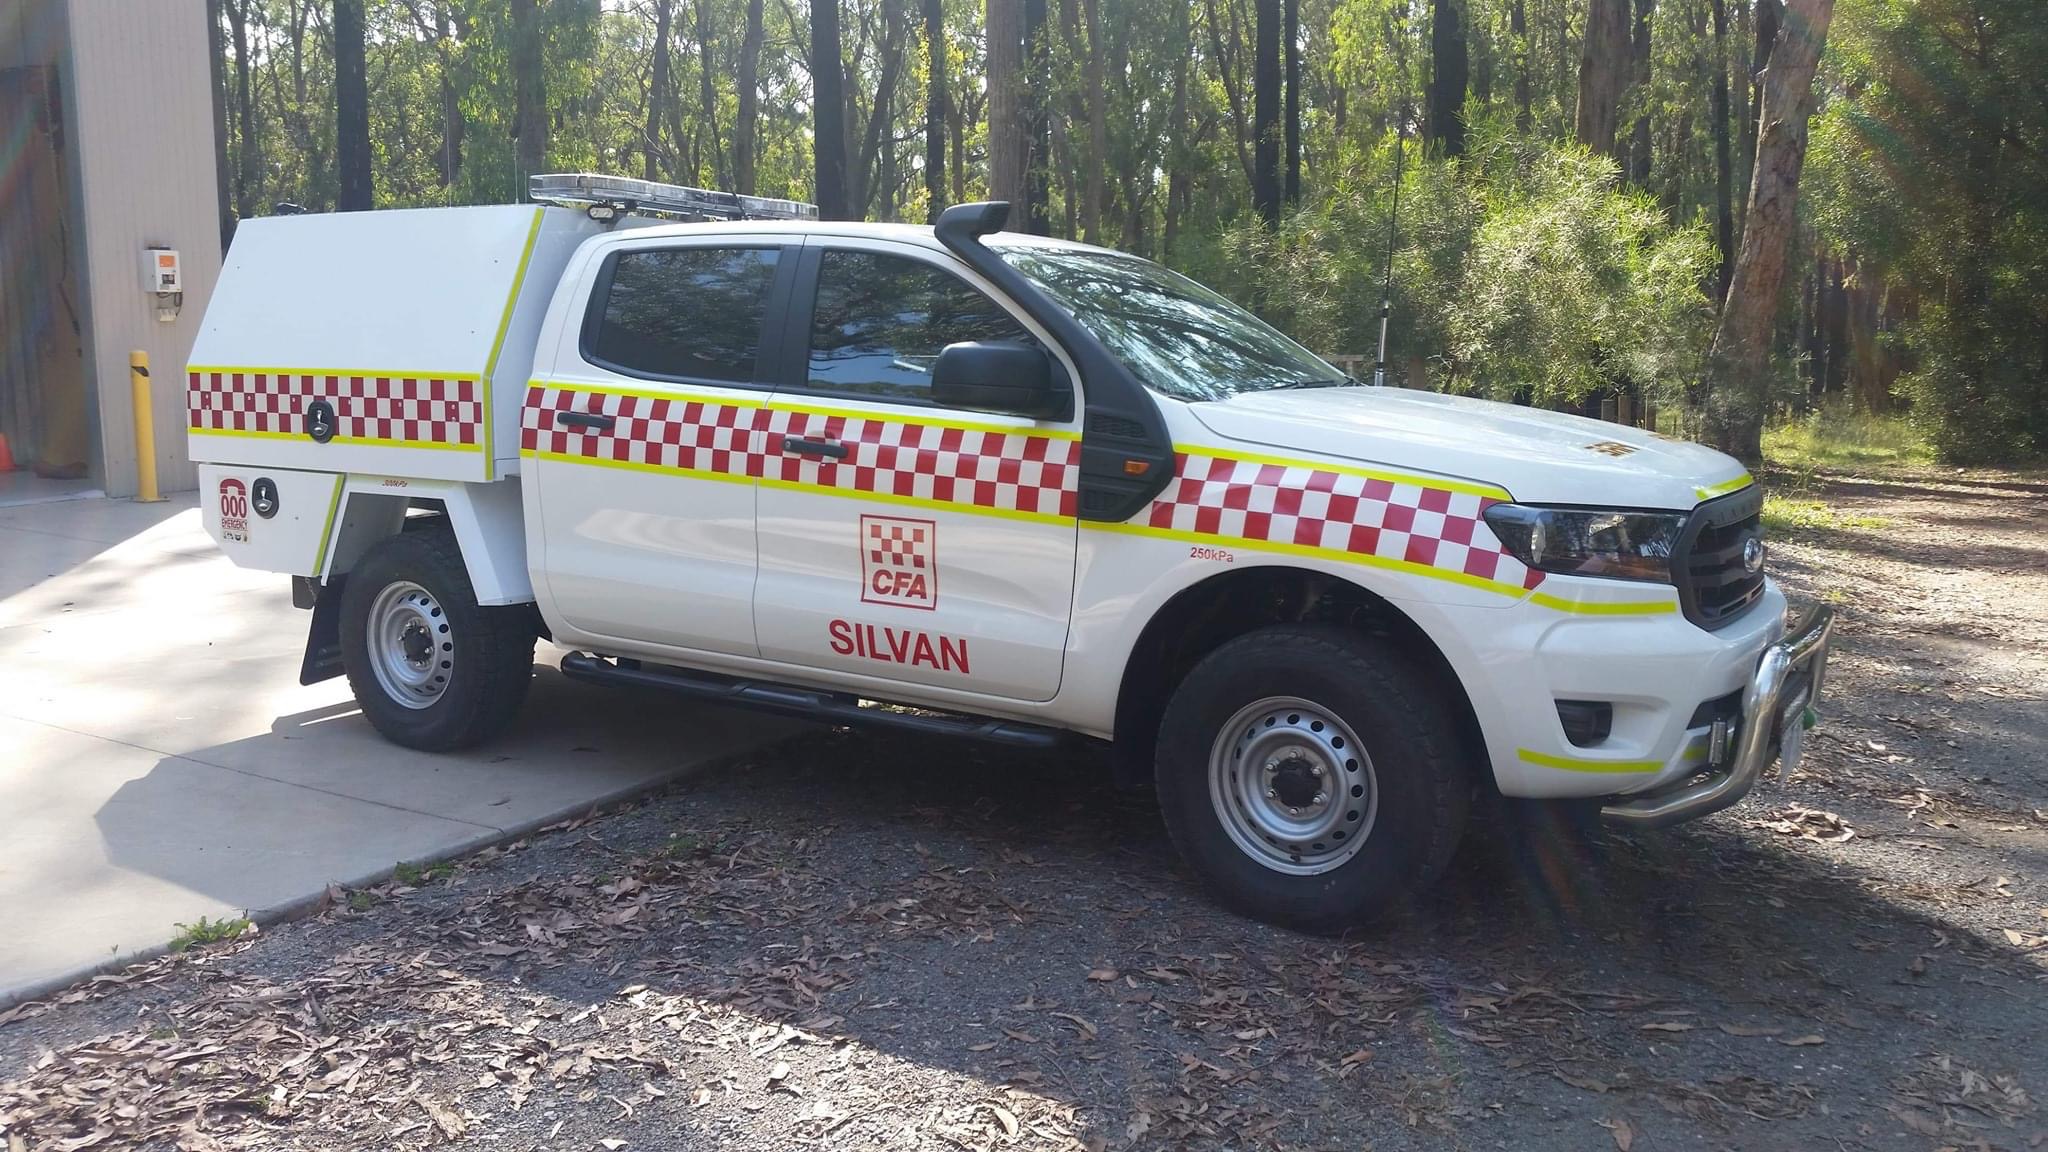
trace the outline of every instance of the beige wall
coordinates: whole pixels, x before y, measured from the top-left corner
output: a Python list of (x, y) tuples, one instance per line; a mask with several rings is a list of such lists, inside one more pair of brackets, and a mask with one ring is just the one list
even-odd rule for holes
[[(132, 348), (150, 353), (159, 483), (165, 491), (193, 488), (197, 479), (186, 452), (183, 368), (221, 265), (205, 0), (68, 0), (72, 107), (82, 199), (91, 333), (88, 357), (97, 388), (105, 490), (112, 496), (133, 495), (137, 480), (128, 362)], [(142, 251), (153, 244), (180, 251), (185, 287), (182, 313), (172, 324), (156, 319), (156, 298), (143, 290)]]

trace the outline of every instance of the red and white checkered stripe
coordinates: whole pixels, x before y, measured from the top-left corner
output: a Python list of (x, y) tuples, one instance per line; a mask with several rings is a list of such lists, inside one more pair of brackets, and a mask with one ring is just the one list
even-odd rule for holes
[(317, 374), (193, 371), (188, 373), (188, 427), (202, 431), (302, 434), (305, 410), (314, 399), (327, 398), (337, 414), (337, 438), (468, 446), (481, 445), (483, 439), (481, 385), (474, 379)]
[(1178, 454), (1176, 478), (1136, 520), (1151, 527), (1198, 535), (1301, 545), (1416, 564), (1525, 588), (1535, 588), (1544, 577), (1507, 553), (1480, 516), (1496, 500), (1484, 496), (1297, 465), (1283, 465), (1205, 455)]
[(873, 564), (898, 568), (925, 569), (928, 565), (929, 544), (926, 527), (898, 522), (869, 521), (864, 517), (867, 529), (870, 560)]
[[(561, 455), (756, 478), (857, 493), (876, 493), (976, 508), (1069, 517), (1077, 515), (1079, 442), (1021, 432), (986, 431), (879, 418), (746, 406), (693, 399), (626, 396), (551, 386), (534, 386), (522, 410), (522, 449)], [(832, 441), (846, 446), (848, 455), (837, 459), (783, 452), (785, 437)], [(615, 418), (609, 431), (558, 425), (554, 414), (565, 411), (599, 412)]]

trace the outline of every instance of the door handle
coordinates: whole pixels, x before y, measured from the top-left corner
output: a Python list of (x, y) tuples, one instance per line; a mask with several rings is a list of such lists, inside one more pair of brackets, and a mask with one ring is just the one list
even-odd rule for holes
[(783, 452), (792, 454), (827, 457), (838, 459), (846, 458), (849, 451), (846, 445), (837, 441), (794, 438), (785, 437), (783, 441)]
[(569, 411), (556, 412), (554, 419), (559, 424), (588, 429), (609, 431), (615, 426), (615, 417), (606, 414)]

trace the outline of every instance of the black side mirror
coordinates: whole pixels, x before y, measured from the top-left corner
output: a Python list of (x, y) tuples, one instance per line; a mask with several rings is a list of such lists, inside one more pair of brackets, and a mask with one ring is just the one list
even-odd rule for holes
[(931, 397), (938, 406), (1008, 413), (1043, 419), (1066, 419), (1072, 416), (1073, 396), (1064, 371), (1041, 346), (1002, 342), (959, 342), (944, 347), (932, 369)]

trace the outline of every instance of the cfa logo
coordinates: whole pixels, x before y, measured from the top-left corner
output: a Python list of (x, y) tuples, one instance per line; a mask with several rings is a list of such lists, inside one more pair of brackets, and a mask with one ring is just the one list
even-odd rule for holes
[(229, 477), (222, 480), (219, 485), (220, 531), (221, 539), (225, 542), (247, 542), (249, 538), (249, 500), (246, 486), (241, 479)]
[(935, 611), (938, 586), (936, 559), (935, 522), (929, 520), (863, 516), (859, 524), (859, 543), (862, 559), (862, 602), (890, 604)]

